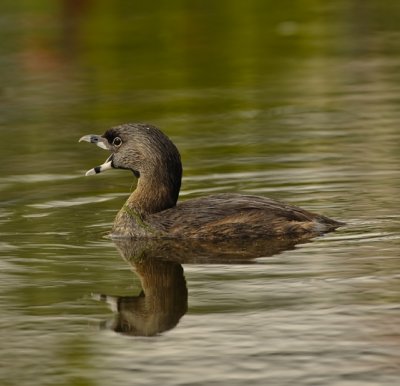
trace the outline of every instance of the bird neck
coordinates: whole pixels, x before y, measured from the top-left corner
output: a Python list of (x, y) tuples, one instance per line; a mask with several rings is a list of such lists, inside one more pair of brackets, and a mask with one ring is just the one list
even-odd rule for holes
[(128, 199), (125, 206), (141, 215), (145, 215), (159, 212), (175, 206), (178, 198), (181, 182), (181, 174), (160, 176), (160, 175), (147, 176), (143, 173), (138, 180), (138, 184), (135, 190)]

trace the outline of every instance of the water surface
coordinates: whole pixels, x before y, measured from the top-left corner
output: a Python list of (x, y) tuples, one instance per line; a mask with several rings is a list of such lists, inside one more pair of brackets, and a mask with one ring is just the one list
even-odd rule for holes
[[(0, 286), (1, 324), (0, 375), (1, 385), (108, 385), (113, 384), (162, 385), (287, 385), (396, 385), (400, 373), (399, 332), (400, 158), (400, 102), (398, 2), (358, 1), (311, 2), (229, 1), (184, 2), (170, 1), (164, 5), (138, 4), (122, 1), (45, 1), (36, 6), (24, 1), (3, 1), (0, 22), (0, 68), (3, 79), (0, 90), (0, 128), (2, 136), (2, 161), (0, 165)], [(224, 246), (193, 245), (188, 251), (184, 245), (120, 247), (105, 237), (115, 215), (136, 183), (126, 171), (113, 171), (85, 179), (84, 172), (106, 159), (106, 152), (76, 141), (84, 134), (103, 132), (109, 126), (130, 121), (146, 121), (158, 125), (172, 138), (181, 151), (185, 170), (180, 200), (217, 192), (242, 192), (278, 198), (346, 222), (346, 226), (333, 233), (296, 245), (261, 245), (247, 244)], [(115, 312), (116, 301), (123, 305), (124, 313)]]

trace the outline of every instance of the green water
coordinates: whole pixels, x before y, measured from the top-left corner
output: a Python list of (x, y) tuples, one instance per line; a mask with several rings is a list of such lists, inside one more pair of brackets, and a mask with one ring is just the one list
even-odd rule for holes
[[(245, 385), (396, 385), (400, 374), (399, 359), (400, 132), (399, 1), (297, 1), (227, 0), (138, 2), (128, 1), (2, 1), (0, 8), (0, 131), (2, 144), (0, 170), (0, 385)], [(161, 127), (179, 147), (185, 170), (180, 200), (218, 192), (242, 192), (277, 198), (346, 222), (346, 228), (297, 246), (240, 244), (224, 245), (115, 245), (104, 236), (135, 182), (128, 171), (113, 171), (86, 178), (83, 172), (105, 161), (105, 151), (76, 141), (85, 134), (102, 134), (109, 126), (132, 121), (146, 121)], [(136, 328), (125, 332), (128, 320)], [(116, 300), (125, 312), (116, 313)]]

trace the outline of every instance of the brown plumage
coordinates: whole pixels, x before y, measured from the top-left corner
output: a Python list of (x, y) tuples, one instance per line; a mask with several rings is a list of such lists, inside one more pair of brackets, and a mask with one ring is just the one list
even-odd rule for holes
[(90, 135), (80, 138), (111, 151), (111, 155), (104, 164), (88, 171), (86, 175), (98, 173), (111, 168), (129, 169), (138, 179), (137, 187), (117, 215), (113, 226), (112, 237), (151, 238), (196, 238), (209, 239), (256, 238), (276, 238), (313, 236), (336, 229), (342, 223), (288, 204), (264, 197), (236, 194), (217, 194), (177, 203), (181, 183), (182, 169), (179, 152), (170, 139), (154, 126), (136, 123), (118, 126), (108, 130), (103, 136)]

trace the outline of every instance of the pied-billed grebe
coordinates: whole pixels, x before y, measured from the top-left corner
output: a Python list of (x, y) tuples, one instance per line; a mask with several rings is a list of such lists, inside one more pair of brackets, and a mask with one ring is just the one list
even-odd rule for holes
[(101, 148), (111, 151), (111, 155), (103, 164), (88, 171), (86, 175), (96, 174), (108, 169), (115, 168), (131, 170), (138, 179), (137, 186), (115, 218), (111, 236), (141, 238), (145, 237), (226, 239), (227, 238), (260, 238), (312, 236), (333, 230), (343, 224), (326, 217), (269, 198), (237, 194), (217, 194), (177, 203), (181, 183), (182, 167), (179, 152), (170, 139), (157, 128), (148, 124), (130, 123), (114, 127), (106, 131), (104, 135), (86, 135), (79, 140), (97, 144)]

